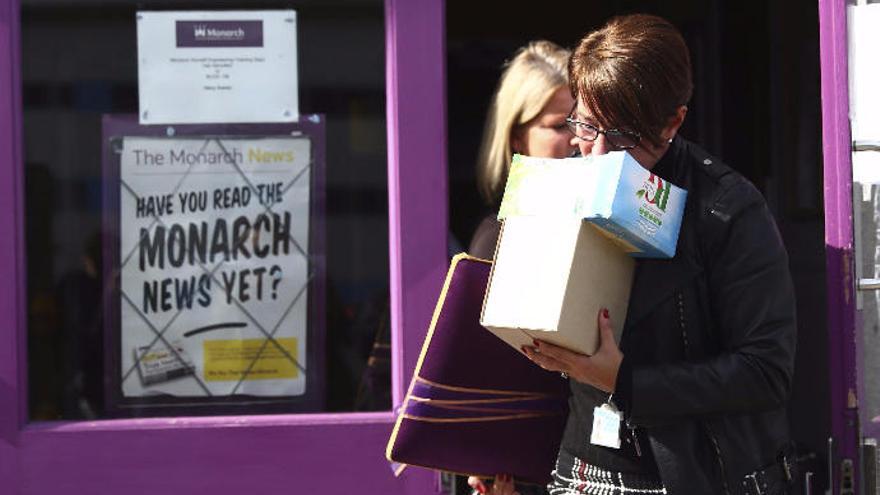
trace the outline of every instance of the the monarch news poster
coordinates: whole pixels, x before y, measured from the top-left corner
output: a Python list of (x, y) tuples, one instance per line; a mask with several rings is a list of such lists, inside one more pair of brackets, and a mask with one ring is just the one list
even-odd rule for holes
[(215, 397), (241, 395), (272, 397), (303, 395), (306, 391), (306, 347), (310, 271), (309, 254), (309, 223), (311, 146), (307, 137), (227, 138), (182, 137), (125, 137), (121, 143), (120, 168), (119, 253), (120, 367), (123, 398), (159, 395), (182, 397)]

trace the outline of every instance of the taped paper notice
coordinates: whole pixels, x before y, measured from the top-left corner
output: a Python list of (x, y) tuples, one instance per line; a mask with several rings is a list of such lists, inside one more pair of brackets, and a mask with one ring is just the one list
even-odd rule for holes
[[(310, 260), (311, 141), (306, 137), (224, 138), (185, 137), (171, 138), (125, 137), (121, 144), (119, 196), (120, 326), (122, 388), (124, 397), (140, 397), (160, 394), (175, 397), (214, 397), (236, 395), (274, 397), (303, 395), (306, 387), (309, 286), (314, 266)], [(177, 352), (171, 352), (165, 343), (172, 343)]]

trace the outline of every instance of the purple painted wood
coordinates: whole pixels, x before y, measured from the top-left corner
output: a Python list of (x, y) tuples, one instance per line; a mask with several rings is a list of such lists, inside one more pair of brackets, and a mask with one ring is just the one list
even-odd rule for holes
[(407, 494), (428, 493), (434, 481), (428, 472), (410, 470), (403, 479), (395, 478), (382, 452), (393, 416), (387, 413), (378, 413), (277, 416), (174, 418), (80, 422), (39, 423), (25, 428), (21, 435), (20, 459), (20, 494), (66, 493), (71, 494), (166, 493), (204, 493), (235, 495), (245, 493), (361, 493), (369, 486), (369, 493)]
[(11, 0), (0, 0), (0, 233), (0, 296), (0, 312), (4, 322), (0, 327), (0, 487), (17, 486), (20, 474), (18, 452), (20, 441), (20, 429), (26, 413), (25, 348), (24, 340), (25, 330), (23, 259), (23, 228), (20, 222), (23, 202), (20, 171), (21, 157), (20, 121), (21, 117), (19, 79), (19, 16), (17, 3)]
[(262, 418), (231, 418), (222, 421), (158, 420), (125, 421), (123, 425), (107, 424), (116, 422), (86, 423), (52, 428), (27, 429), (22, 435), (21, 460), (21, 494), (209, 493), (213, 494), (274, 493), (405, 493), (406, 485), (394, 477), (387, 463), (377, 449), (387, 438), (390, 413), (360, 416), (356, 422), (347, 417), (338, 418), (339, 422), (291, 425), (289, 417), (279, 417), (276, 422)]
[[(827, 294), (828, 302), (832, 432), (836, 446), (836, 461), (841, 458), (858, 459), (857, 383), (855, 333), (855, 273), (853, 252), (851, 136), (848, 115), (849, 109), (847, 47), (846, 1), (842, 0), (819, 0), (821, 74), (826, 246)], [(835, 472), (835, 494), (839, 488), (839, 481)]]
[[(447, 238), (447, 204), (445, 75), (444, 4), (443, 0), (386, 0), (387, 23), (387, 119), (390, 127), (398, 129), (398, 134), (388, 136), (389, 203), (391, 212), (389, 228), (392, 289), (391, 297), (392, 325), (392, 341), (401, 345), (394, 345), (393, 371), (393, 401), (395, 408), (399, 407), (415, 366), (448, 265)], [(406, 72), (398, 69), (407, 66)]]
[[(19, 83), (18, 0), (0, 0), (0, 230), (7, 235), (0, 236), (0, 312), (9, 324), (0, 328), (0, 486), (5, 494), (211, 493), (217, 495), (248, 493), (434, 493), (435, 477), (430, 471), (412, 469), (395, 479), (383, 454), (393, 420), (392, 413), (147, 419), (116, 421), (44, 423), (23, 427), (26, 418), (24, 276), (21, 126)], [(447, 220), (445, 95), (444, 4), (442, 0), (386, 0), (390, 245), (394, 340), (394, 404), (400, 403), (419, 350), (445, 270)]]

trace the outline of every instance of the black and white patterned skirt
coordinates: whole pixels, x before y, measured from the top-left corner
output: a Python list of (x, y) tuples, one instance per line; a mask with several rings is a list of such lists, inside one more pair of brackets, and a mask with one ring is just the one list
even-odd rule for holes
[(589, 464), (576, 457), (560, 456), (552, 475), (553, 481), (546, 487), (550, 495), (618, 495), (641, 494), (667, 494), (666, 490), (660, 480), (653, 476), (618, 472), (605, 470)]

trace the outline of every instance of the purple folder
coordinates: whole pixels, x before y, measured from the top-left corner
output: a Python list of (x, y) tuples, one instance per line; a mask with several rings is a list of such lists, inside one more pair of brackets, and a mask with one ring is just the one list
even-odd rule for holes
[(479, 320), (492, 262), (460, 254), (454, 257), (441, 293), (407, 394), (386, 450), (386, 457), (394, 462), (487, 477), (506, 473), (521, 481), (543, 484), (549, 481), (557, 454), (567, 414), (568, 385), (558, 374), (544, 371), (481, 326)]

